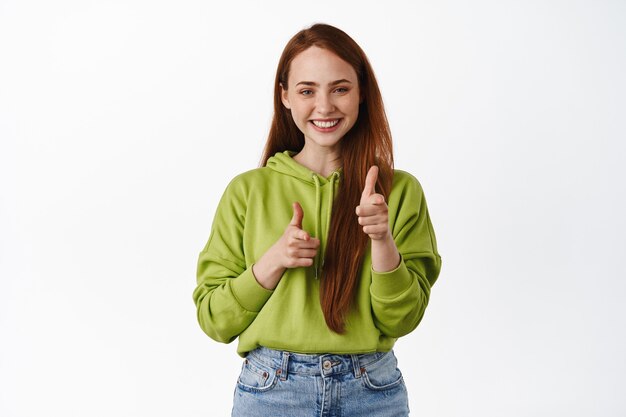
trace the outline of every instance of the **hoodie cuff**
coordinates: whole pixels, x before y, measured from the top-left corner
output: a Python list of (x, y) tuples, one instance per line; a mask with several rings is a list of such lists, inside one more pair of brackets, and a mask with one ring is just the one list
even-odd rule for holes
[(246, 310), (252, 312), (259, 312), (264, 305), (273, 293), (273, 290), (269, 290), (262, 287), (255, 278), (252, 269), (252, 265), (242, 273), (242, 274), (232, 281), (231, 288), (234, 295), (240, 305)]
[(371, 267), (372, 281), (370, 289), (371, 294), (383, 299), (392, 299), (398, 297), (407, 290), (412, 284), (413, 280), (409, 271), (406, 266), (404, 260), (401, 255), (400, 265), (393, 270), (385, 272), (376, 272)]

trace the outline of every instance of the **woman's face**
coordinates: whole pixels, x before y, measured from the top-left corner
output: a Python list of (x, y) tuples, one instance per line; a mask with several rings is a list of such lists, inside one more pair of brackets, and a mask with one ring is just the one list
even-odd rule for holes
[(292, 60), (289, 71), (287, 90), (283, 86), (281, 96), (284, 106), (290, 110), (295, 123), (305, 136), (305, 146), (330, 148), (337, 151), (340, 140), (353, 126), (357, 120), (360, 101), (360, 95), (357, 75), (352, 66), (328, 50), (313, 46), (298, 55)]

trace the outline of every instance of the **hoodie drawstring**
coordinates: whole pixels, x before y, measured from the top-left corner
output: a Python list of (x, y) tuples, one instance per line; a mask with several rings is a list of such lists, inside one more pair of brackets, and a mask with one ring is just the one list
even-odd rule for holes
[(315, 230), (316, 236), (320, 241), (320, 246), (317, 254), (314, 260), (315, 278), (319, 279), (324, 266), (325, 250), (323, 243), (323, 237), (327, 238), (330, 225), (333, 203), (334, 203), (335, 183), (336, 180), (339, 176), (339, 172), (335, 171), (331, 176), (329, 182), (329, 196), (326, 217), (325, 229), (322, 233), (321, 226), (322, 226), (320, 216), (321, 218), (321, 187), (319, 179), (317, 175), (313, 173), (313, 180), (315, 184), (316, 191), (315, 192)]
[(320, 218), (321, 200), (321, 189), (319, 179), (314, 173), (312, 177), (315, 184), (315, 232), (316, 236), (320, 241), (320, 246), (314, 260), (315, 278), (318, 279), (318, 269), (320, 253), (322, 253), (322, 241), (320, 229), (320, 223), (319, 216)]

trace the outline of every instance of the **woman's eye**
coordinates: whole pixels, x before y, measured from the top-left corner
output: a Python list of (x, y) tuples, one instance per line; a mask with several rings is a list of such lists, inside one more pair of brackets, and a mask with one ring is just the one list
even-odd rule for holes
[(344, 87), (340, 87), (335, 90), (335, 91), (339, 93), (344, 93), (348, 91), (348, 89)]
[(302, 90), (300, 93), (303, 95), (311, 95), (313, 93), (312, 90)]

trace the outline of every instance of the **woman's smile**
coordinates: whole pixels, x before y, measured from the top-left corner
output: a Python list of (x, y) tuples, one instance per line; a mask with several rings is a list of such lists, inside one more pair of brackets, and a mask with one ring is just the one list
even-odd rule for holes
[(323, 133), (326, 132), (332, 132), (336, 130), (339, 126), (339, 124), (342, 119), (328, 119), (324, 120), (310, 120), (316, 130)]

